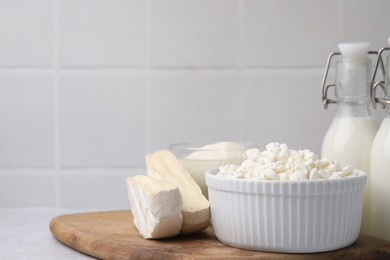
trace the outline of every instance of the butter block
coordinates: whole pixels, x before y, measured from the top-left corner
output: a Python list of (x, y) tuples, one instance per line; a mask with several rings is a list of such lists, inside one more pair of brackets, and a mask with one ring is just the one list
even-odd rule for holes
[(183, 217), (181, 212), (182, 206), (182, 198), (178, 187), (175, 183), (164, 180), (157, 180), (148, 176), (137, 175), (139, 176), (130, 177), (126, 178), (126, 185), (131, 206), (131, 210), (134, 217), (134, 223), (141, 235), (147, 239), (156, 239), (173, 237), (179, 234), (182, 226)]
[(182, 208), (183, 222), (180, 233), (189, 234), (197, 232), (207, 228), (210, 223), (210, 208), (208, 200), (204, 197), (198, 184), (191, 177), (187, 170), (185, 170), (177, 158), (168, 150), (160, 150), (147, 155), (146, 158), (147, 171), (149, 176), (161, 180), (165, 180), (176, 184), (180, 191), (182, 198)]

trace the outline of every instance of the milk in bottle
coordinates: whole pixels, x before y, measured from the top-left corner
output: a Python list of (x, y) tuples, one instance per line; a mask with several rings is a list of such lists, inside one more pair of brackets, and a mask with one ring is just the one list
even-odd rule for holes
[[(368, 184), (370, 181), (370, 158), (372, 143), (378, 129), (378, 125), (375, 119), (371, 116), (370, 107), (370, 60), (367, 56), (369, 51), (369, 43), (341, 43), (339, 46), (341, 56), (337, 63), (335, 92), (337, 107), (336, 114), (324, 138), (322, 146), (321, 156), (329, 159), (338, 161), (341, 165), (351, 165), (355, 168), (362, 170), (368, 174)], [(364, 205), (361, 230), (362, 233), (370, 234), (369, 205), (370, 187), (367, 183), (365, 191)]]
[[(371, 188), (372, 192), (371, 201), (371, 219), (372, 235), (383, 239), (390, 240), (390, 105), (390, 61), (388, 55), (386, 65), (385, 82), (379, 82), (384, 88), (384, 98), (380, 99), (379, 102), (386, 107), (386, 114), (375, 138), (373, 143), (371, 157)], [(375, 96), (375, 91), (372, 92), (374, 104), (379, 100)], [(389, 51), (390, 48), (384, 48), (379, 52)], [(379, 54), (378, 59), (378, 63), (381, 58)]]

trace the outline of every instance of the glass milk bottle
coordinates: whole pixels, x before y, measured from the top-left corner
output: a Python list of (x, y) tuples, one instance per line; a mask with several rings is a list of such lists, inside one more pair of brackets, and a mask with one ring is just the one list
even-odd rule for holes
[[(342, 43), (338, 45), (341, 53), (332, 53), (329, 57), (323, 84), (323, 101), (326, 109), (329, 103), (337, 103), (336, 114), (324, 138), (322, 146), (321, 156), (338, 162), (342, 165), (352, 165), (354, 168), (362, 170), (368, 174), (368, 181), (365, 191), (364, 204), (362, 220), (361, 233), (370, 234), (370, 212), (369, 208), (370, 198), (369, 179), (371, 146), (379, 125), (370, 113), (370, 72), (371, 62), (368, 57), (370, 43), (355, 43)], [(332, 57), (340, 56), (337, 62), (336, 69), (336, 84), (325, 86), (326, 79)], [(335, 94), (336, 100), (328, 99), (327, 93), (330, 86), (335, 87)]]
[[(382, 108), (386, 108), (386, 114), (374, 140), (372, 147), (371, 158), (371, 223), (372, 235), (383, 239), (390, 240), (390, 107), (390, 59), (388, 55), (386, 63), (385, 76), (385, 81), (380, 81), (373, 84), (372, 99), (374, 107), (376, 107), (376, 102), (382, 104)], [(375, 75), (380, 63), (382, 60), (381, 56), (384, 51), (390, 50), (390, 48), (382, 48), (379, 52), (376, 69), (373, 81), (375, 80)], [(375, 93), (378, 86), (382, 87), (384, 94), (382, 98), (376, 98)]]

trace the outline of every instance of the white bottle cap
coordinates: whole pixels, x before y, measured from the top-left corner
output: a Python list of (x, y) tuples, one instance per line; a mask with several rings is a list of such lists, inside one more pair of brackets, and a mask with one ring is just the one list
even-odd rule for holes
[(369, 51), (370, 45), (370, 43), (366, 42), (350, 42), (346, 43), (342, 43), (338, 44), (339, 49), (341, 53), (344, 58), (359, 58), (366, 57)]

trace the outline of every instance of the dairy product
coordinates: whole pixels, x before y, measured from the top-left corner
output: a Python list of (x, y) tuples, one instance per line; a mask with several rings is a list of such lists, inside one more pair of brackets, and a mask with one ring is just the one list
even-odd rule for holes
[(337, 160), (340, 164), (350, 164), (355, 168), (360, 169), (368, 173), (370, 169), (370, 155), (372, 143), (378, 129), (378, 125), (376, 121), (373, 117), (336, 117), (333, 121), (323, 141), (321, 157)]
[(368, 174), (367, 183), (364, 195), (364, 204), (362, 226), (362, 233), (370, 233), (369, 213), (370, 189), (370, 158), (372, 143), (378, 129), (378, 125), (373, 117), (336, 117), (333, 121), (324, 139), (322, 147), (322, 157), (324, 157), (335, 160), (342, 164), (348, 164), (367, 173)]
[(147, 239), (155, 239), (173, 237), (180, 233), (183, 217), (181, 213), (182, 203), (181, 195), (178, 187), (176, 184), (163, 180), (157, 180), (147, 176), (140, 176), (130, 177), (126, 179), (126, 184), (134, 220), (135, 225), (142, 236)]
[(208, 189), (205, 180), (205, 172), (210, 169), (218, 168), (220, 166), (227, 164), (238, 164), (242, 162), (245, 158), (245, 149), (241, 144), (234, 142), (217, 142), (219, 143), (209, 144), (202, 147), (196, 151), (191, 153), (183, 158), (179, 158), (180, 162), (183, 166), (191, 175), (193, 179), (197, 182), (201, 189), (203, 195), (207, 198), (208, 196)]
[(210, 223), (210, 209), (208, 200), (203, 196), (201, 190), (195, 181), (191, 177), (187, 170), (185, 170), (178, 160), (170, 151), (164, 150), (160, 150), (146, 156), (146, 160), (148, 175), (157, 179), (163, 179), (176, 184), (180, 191), (182, 198), (182, 209), (183, 221), (181, 229), (181, 233), (187, 234), (200, 231), (206, 228)]
[(325, 179), (337, 179), (356, 176), (353, 169), (350, 165), (341, 167), (339, 163), (335, 161), (327, 159), (319, 159), (318, 156), (309, 150), (297, 150), (290, 149), (286, 144), (274, 143), (269, 143), (266, 147), (266, 151), (261, 151), (256, 148), (249, 149), (245, 152), (248, 158), (240, 165), (226, 165), (219, 168), (218, 176), (223, 176), (235, 178), (240, 178), (258, 180), (284, 180), (299, 181)]
[(199, 151), (194, 152), (185, 157), (188, 159), (197, 160), (232, 160), (241, 159), (243, 155), (243, 150), (246, 150), (241, 144), (234, 142), (217, 142), (219, 143), (209, 144), (201, 147)]
[(371, 219), (372, 235), (383, 239), (390, 240), (390, 118), (385, 118), (373, 142), (371, 158), (371, 186), (372, 190), (371, 203)]

